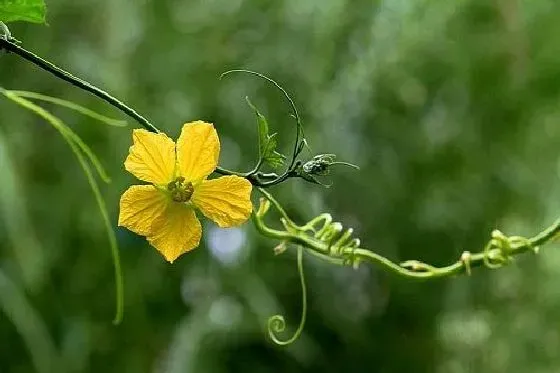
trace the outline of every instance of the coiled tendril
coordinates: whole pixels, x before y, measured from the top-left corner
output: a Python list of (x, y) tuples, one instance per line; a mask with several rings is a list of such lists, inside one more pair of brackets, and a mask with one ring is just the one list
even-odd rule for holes
[(360, 246), (360, 239), (356, 238), (352, 238), (353, 228), (344, 229), (343, 225), (339, 222), (333, 222), (332, 216), (327, 213), (323, 213), (313, 219), (299, 229), (304, 232), (310, 232), (316, 240), (320, 241), (327, 245), (327, 252), (323, 255), (312, 251), (313, 254), (328, 258), (328, 260), (337, 262), (343, 265), (351, 265), (356, 268), (359, 264), (359, 260), (353, 255), (354, 250)]
[(278, 345), (288, 345), (296, 341), (303, 331), (305, 325), (307, 313), (307, 294), (304, 274), (303, 265), (303, 248), (298, 245), (297, 252), (297, 262), (298, 272), (300, 279), (302, 291), (302, 312), (299, 325), (293, 336), (286, 340), (281, 340), (276, 334), (284, 332), (286, 325), (285, 318), (279, 314), (271, 316), (268, 320), (267, 326), (268, 328), (268, 333), (271, 339)]

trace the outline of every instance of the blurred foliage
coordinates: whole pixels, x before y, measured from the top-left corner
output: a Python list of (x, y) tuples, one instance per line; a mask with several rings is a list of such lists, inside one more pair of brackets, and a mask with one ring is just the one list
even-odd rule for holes
[[(247, 95), (266, 117), (282, 151), (289, 155), (293, 132), (289, 110), (279, 94), (264, 82), (243, 75), (217, 80), (226, 69), (245, 68), (267, 73), (292, 93), (304, 119), (306, 135), (314, 153), (333, 153), (361, 167), (361, 172), (340, 168), (330, 176), (334, 186), (328, 189), (294, 180), (273, 189), (292, 217), (303, 221), (326, 210), (355, 231), (365, 245), (394, 260), (417, 259), (439, 265), (454, 261), (465, 250), (479, 250), (494, 227), (508, 234), (532, 235), (559, 216), (557, 197), (559, 190), (560, 46), (554, 38), (560, 30), (560, 3), (553, 0), (458, 0), (442, 2), (423, 0), (184, 0), (136, 1), (84, 0), (77, 2), (49, 2), (49, 27), (13, 23), (10, 31), (29, 48), (124, 99), (175, 138), (183, 122), (201, 118), (216, 123), (222, 142), (221, 166), (249, 171), (258, 150), (254, 114), (243, 99)], [(387, 276), (374, 267), (340, 268), (306, 257), (309, 304), (308, 321), (301, 340), (286, 348), (273, 345), (265, 335), (266, 317), (282, 312), (295, 327), (301, 306), (294, 252), (274, 257), (271, 242), (258, 237), (250, 223), (239, 229), (221, 230), (209, 223), (201, 247), (170, 266), (140, 238), (117, 227), (125, 278), (125, 320), (119, 328), (111, 325), (114, 295), (112, 266), (107, 240), (85, 177), (60, 136), (44, 121), (5, 100), (0, 101), (0, 304), (0, 372), (312, 372), (558, 372), (559, 366), (560, 251), (552, 245), (537, 256), (525, 255), (503, 270), (477, 270), (470, 276), (431, 282), (414, 282)], [(114, 181), (103, 190), (115, 226), (119, 195), (132, 180), (121, 165), (131, 143), (130, 128), (107, 128), (67, 110), (49, 106), (95, 150)], [(50, 76), (12, 55), (0, 55), (0, 85), (65, 98), (113, 117), (120, 114), (96, 99)]]
[(0, 20), (5, 22), (18, 21), (24, 21), (36, 23), (45, 23), (45, 16), (46, 8), (44, 0), (0, 0)]

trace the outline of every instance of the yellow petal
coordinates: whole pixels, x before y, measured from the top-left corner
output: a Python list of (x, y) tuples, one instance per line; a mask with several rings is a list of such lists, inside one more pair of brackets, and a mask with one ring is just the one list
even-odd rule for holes
[(130, 148), (128, 157), (125, 161), (125, 169), (141, 180), (156, 184), (166, 184), (173, 180), (175, 165), (175, 145), (173, 141), (163, 133), (153, 133), (143, 129), (135, 129), (133, 132), (133, 144)]
[(217, 168), (220, 149), (219, 139), (216, 130), (212, 124), (201, 121), (197, 121), (184, 124), (179, 138), (177, 142), (177, 160), (181, 176), (185, 177), (187, 181), (196, 182), (201, 180), (212, 173)]
[(252, 204), (250, 198), (252, 186), (250, 182), (243, 178), (238, 176), (225, 176), (211, 180), (206, 180), (196, 186), (192, 198), (193, 203), (199, 208), (206, 217), (214, 221), (221, 227), (230, 227), (242, 224), (248, 219), (252, 210)]
[(147, 236), (150, 232), (150, 228), (154, 220), (158, 218), (164, 211), (168, 202), (168, 199), (165, 194), (159, 191), (152, 185), (137, 185), (131, 187), (122, 194), (120, 201), (120, 208), (118, 224), (140, 235)]
[(164, 213), (153, 222), (150, 235), (147, 237), (149, 242), (153, 246), (171, 263), (182, 254), (193, 249), (198, 246), (200, 241), (202, 232), (201, 225), (192, 208), (180, 203), (170, 203)]

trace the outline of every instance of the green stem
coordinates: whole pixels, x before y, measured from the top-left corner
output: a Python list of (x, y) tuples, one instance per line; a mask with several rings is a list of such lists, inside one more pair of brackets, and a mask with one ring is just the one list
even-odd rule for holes
[(268, 332), (270, 337), (276, 344), (284, 346), (292, 343), (297, 340), (303, 331), (305, 325), (307, 312), (307, 293), (303, 267), (303, 248), (298, 246), (297, 255), (297, 260), (298, 274), (299, 274), (302, 291), (302, 312), (299, 325), (294, 334), (288, 340), (280, 340), (276, 334), (284, 331), (286, 326), (284, 317), (281, 315), (275, 315), (269, 318), (268, 323)]
[(260, 193), (261, 193), (271, 202), (281, 215), (286, 221), (288, 223), (293, 226), (295, 226), (295, 224), (289, 217), (283, 208), (275, 198), (268, 192), (264, 189), (259, 187), (258, 189)]
[[(232, 73), (244, 73), (256, 76), (267, 81), (276, 87), (284, 96), (290, 105), (292, 112), (292, 116), (296, 123), (296, 135), (290, 164), (282, 174), (269, 181), (260, 181), (258, 170), (261, 167), (262, 157), (259, 161), (259, 163), (256, 168), (243, 175), (255, 185), (264, 188), (273, 186), (281, 183), (290, 178), (299, 176), (297, 170), (301, 163), (297, 159), (306, 144), (303, 128), (303, 125), (295, 104), (293, 100), (286, 90), (274, 80), (263, 74), (254, 71), (242, 69), (235, 69), (224, 72), (220, 77), (220, 79)], [(256, 183), (250, 180), (256, 180)]]
[(245, 174), (245, 176), (251, 176), (256, 175), (259, 171), (264, 162), (264, 157), (261, 156), (260, 155), (257, 163), (253, 169)]
[[(361, 247), (348, 247), (343, 249), (335, 259), (349, 259), (353, 263), (365, 262), (378, 265), (390, 272), (397, 275), (410, 278), (427, 279), (442, 278), (464, 273), (470, 274), (471, 269), (482, 266), (488, 266), (490, 258), (504, 258), (502, 249), (487, 245), (488, 249), (472, 254), (468, 252), (464, 252), (460, 259), (448, 266), (438, 267), (414, 260), (409, 261), (399, 264), (372, 251)], [(253, 214), (253, 221), (257, 230), (263, 235), (270, 238), (304, 247), (317, 254), (318, 257), (326, 257), (333, 258), (329, 245), (325, 242), (309, 235), (304, 227), (293, 226), (296, 228), (287, 232), (268, 227), (264, 222), (264, 216), (269, 208), (263, 208)], [(524, 239), (508, 248), (506, 259), (530, 251), (536, 252), (538, 247), (548, 243), (560, 235), (560, 218), (551, 225), (531, 238)], [(280, 206), (270, 194), (265, 192), (265, 197), (276, 207)], [(280, 212), (284, 216), (285, 212), (280, 208)], [(495, 267), (501, 267), (500, 263)]]
[(62, 121), (44, 109), (27, 100), (8, 91), (4, 91), (4, 96), (23, 107), (30, 110), (50, 123), (61, 135), (77, 158), (85, 174), (96, 200), (108, 237), (114, 268), (116, 292), (115, 290), (116, 305), (115, 316), (113, 322), (116, 325), (121, 323), (123, 317), (124, 301), (124, 292), (123, 279), (117, 240), (111, 224), (110, 218), (103, 199), (101, 191), (89, 166), (82, 152), (80, 147), (76, 144), (67, 127)]
[[(6, 39), (0, 37), (0, 48), (13, 53), (60, 79), (69, 83), (74, 86), (93, 94), (137, 121), (142, 127), (151, 132), (157, 133), (160, 131), (150, 121), (126, 104), (105, 91), (86, 81), (73, 75), (69, 72), (61, 68), (13, 42), (9, 35), (6, 34)], [(278, 177), (272, 181), (260, 181), (260, 174), (249, 174), (232, 171), (218, 166), (214, 172), (224, 175), (236, 175), (245, 178), (250, 181), (253, 185), (261, 187), (269, 187), (277, 184), (287, 179), (286, 175), (282, 175), (282, 177)]]
[[(533, 237), (528, 240), (533, 247), (537, 247), (547, 243), (552, 240), (555, 239), (558, 234), (560, 234), (560, 219), (557, 219), (552, 225)], [(529, 249), (530, 248), (526, 248), (525, 251)]]
[(232, 73), (244, 73), (256, 76), (267, 81), (272, 84), (282, 93), (289, 103), (292, 110), (292, 115), (296, 122), (296, 136), (292, 155), (292, 159), (290, 165), (285, 173), (288, 173), (293, 167), (299, 154), (298, 149), (300, 145), (300, 132), (302, 136), (304, 142), (303, 130), (303, 126), (301, 122), (301, 118), (299, 116), (296, 105), (291, 97), (283, 87), (279, 85), (276, 81), (261, 73), (249, 70), (243, 69), (234, 69), (224, 72), (220, 77), (220, 79)]

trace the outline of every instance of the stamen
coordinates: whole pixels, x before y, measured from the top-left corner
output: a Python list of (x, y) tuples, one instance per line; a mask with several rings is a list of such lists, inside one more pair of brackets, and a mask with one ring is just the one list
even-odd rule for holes
[(179, 175), (173, 182), (168, 183), (167, 188), (169, 190), (171, 197), (173, 201), (182, 203), (189, 201), (194, 191), (193, 186), (191, 182), (185, 182), (185, 178)]

